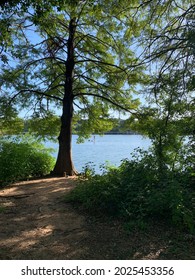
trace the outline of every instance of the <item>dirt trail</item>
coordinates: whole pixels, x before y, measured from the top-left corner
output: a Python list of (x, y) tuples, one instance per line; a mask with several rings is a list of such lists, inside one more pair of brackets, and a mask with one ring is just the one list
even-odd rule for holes
[(64, 195), (74, 187), (76, 178), (48, 178), (38, 180), (28, 181), (17, 183), (0, 191), (0, 259), (80, 259), (164, 259), (169, 258), (178, 259), (188, 259), (194, 258), (195, 254), (194, 249), (194, 241), (179, 243), (179, 247), (178, 251), (170, 256), (171, 245), (175, 237), (173, 232), (158, 226), (148, 231), (134, 231), (127, 233), (124, 229), (122, 223), (110, 219), (104, 220), (93, 217), (89, 217), (77, 211), (69, 204), (63, 201)]
[(0, 200), (4, 210), (0, 215), (0, 237), (1, 243), (0, 256), (3, 255), (3, 258), (18, 259), (55, 259), (64, 258), (71, 259), (78, 255), (79, 247), (79, 241), (83, 238), (85, 238), (87, 233), (83, 227), (84, 223), (84, 217), (75, 212), (70, 205), (64, 203), (62, 199), (65, 193), (71, 189), (74, 185), (74, 179), (62, 178), (45, 179), (23, 182), (15, 184), (10, 187), (0, 191)]
[(81, 214), (73, 208), (70, 204), (63, 201), (64, 195), (74, 187), (76, 178), (51, 178), (47, 179), (43, 179), (16, 183), (11, 186), (0, 191), (0, 205), (3, 210), (0, 214), (0, 259), (105, 259), (120, 258), (118, 251), (123, 250), (123, 245), (121, 249), (119, 244), (122, 242), (120, 226), (115, 223), (100, 222), (95, 219)]

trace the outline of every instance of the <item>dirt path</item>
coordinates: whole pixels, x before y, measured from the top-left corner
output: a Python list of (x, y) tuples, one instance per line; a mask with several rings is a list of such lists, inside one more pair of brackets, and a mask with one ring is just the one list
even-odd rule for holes
[[(51, 178), (17, 183), (7, 188), (0, 191), (0, 259), (157, 259), (170, 258), (169, 253), (172, 240), (174, 240), (174, 233), (170, 231), (163, 232), (161, 228), (152, 229), (152, 236), (150, 232), (125, 232), (119, 221), (108, 220), (104, 221), (88, 217), (78, 212), (69, 204), (63, 201), (63, 196), (75, 186), (75, 178)], [(190, 255), (186, 257), (186, 252), (182, 257), (183, 247), (172, 258), (193, 258), (193, 252), (188, 252)], [(192, 248), (194, 240), (182, 245), (188, 248)]]
[(4, 256), (11, 259), (36, 259), (34, 258), (43, 259), (58, 258), (64, 254), (68, 258), (74, 258), (74, 254), (78, 254), (79, 249), (78, 240), (85, 236), (86, 232), (83, 228), (84, 218), (76, 213), (67, 205), (62, 201), (63, 195), (73, 187), (74, 183), (74, 179), (56, 178), (47, 179), (24, 182), (18, 184), (14, 184), (12, 187), (5, 189), (0, 192), (0, 199), (5, 207), (6, 210), (1, 214), (0, 223), (1, 230), (0, 234), (1, 242), (1, 246)]

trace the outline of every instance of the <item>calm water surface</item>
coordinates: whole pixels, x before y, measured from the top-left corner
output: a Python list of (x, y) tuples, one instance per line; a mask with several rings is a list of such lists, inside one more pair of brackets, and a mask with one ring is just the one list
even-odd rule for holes
[[(147, 150), (151, 143), (150, 140), (139, 135), (116, 135), (92, 136), (92, 138), (80, 144), (77, 144), (76, 141), (78, 137), (77, 135), (73, 135), (72, 142), (72, 149), (74, 165), (79, 172), (81, 172), (83, 168), (87, 163), (92, 162), (95, 166), (95, 170), (98, 174), (100, 171), (99, 166), (103, 164), (108, 161), (111, 165), (120, 166), (121, 160), (127, 158), (131, 158), (130, 154), (134, 149), (139, 147)], [(52, 154), (57, 158), (58, 145), (57, 143), (47, 142), (45, 146), (55, 148), (56, 151)]]

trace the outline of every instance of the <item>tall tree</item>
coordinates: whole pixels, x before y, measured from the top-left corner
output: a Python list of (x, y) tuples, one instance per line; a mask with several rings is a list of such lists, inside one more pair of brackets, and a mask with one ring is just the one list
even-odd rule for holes
[[(79, 119), (84, 118), (89, 120), (87, 125), (79, 128), (87, 134), (92, 131), (95, 123), (101, 133), (108, 125), (105, 119), (114, 108), (134, 113), (139, 103), (137, 99), (133, 99), (132, 94), (137, 83), (142, 81), (142, 66), (133, 69), (137, 61), (135, 54), (134, 41), (144, 24), (144, 20), (140, 20), (136, 27), (133, 21), (133, 15), (139, 1), (134, 1), (130, 4), (126, 1), (71, 1), (66, 1), (28, 1), (31, 7), (25, 5), (17, 14), (10, 15), (12, 25), (8, 28), (14, 28), (12, 35), (13, 43), (7, 50), (10, 60), (4, 63), (1, 73), (1, 87), (4, 92), (4, 96), (9, 96), (9, 105), (14, 101), (20, 111), (23, 108), (30, 108), (35, 121), (39, 118), (43, 119), (53, 117), (55, 109), (62, 108), (61, 125), (59, 137), (59, 151), (53, 174), (62, 176), (65, 172), (69, 175), (74, 175), (76, 171), (73, 164), (71, 150), (71, 142), (73, 114)], [(5, 10), (13, 9), (6, 1)], [(24, 2), (19, 1), (22, 8)], [(2, 19), (8, 16), (6, 12)], [(13, 5), (19, 3), (14, 0)], [(126, 44), (127, 38), (130, 43)]]

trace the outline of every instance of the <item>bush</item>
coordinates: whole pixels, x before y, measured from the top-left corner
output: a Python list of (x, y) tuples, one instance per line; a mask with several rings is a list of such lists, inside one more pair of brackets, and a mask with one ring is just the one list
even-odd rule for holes
[(124, 160), (119, 168), (110, 168), (102, 175), (96, 175), (92, 176), (86, 180), (82, 180), (72, 192), (65, 197), (67, 201), (80, 203), (87, 210), (95, 214), (113, 215), (125, 218), (127, 221), (136, 220), (140, 222), (150, 219), (164, 219), (178, 226), (185, 227), (193, 231), (194, 223), (194, 217), (195, 213), (193, 206), (193, 192), (188, 181), (183, 178), (185, 171), (172, 171), (168, 169), (162, 178), (158, 173), (155, 155), (148, 153), (135, 154), (133, 160)]
[(0, 177), (4, 185), (8, 183), (33, 177), (39, 177), (48, 174), (52, 169), (54, 165), (54, 158), (49, 154), (50, 150), (45, 148), (45, 147), (34, 139), (28, 136), (29, 137), (15, 137), (4, 139), (0, 142)]

